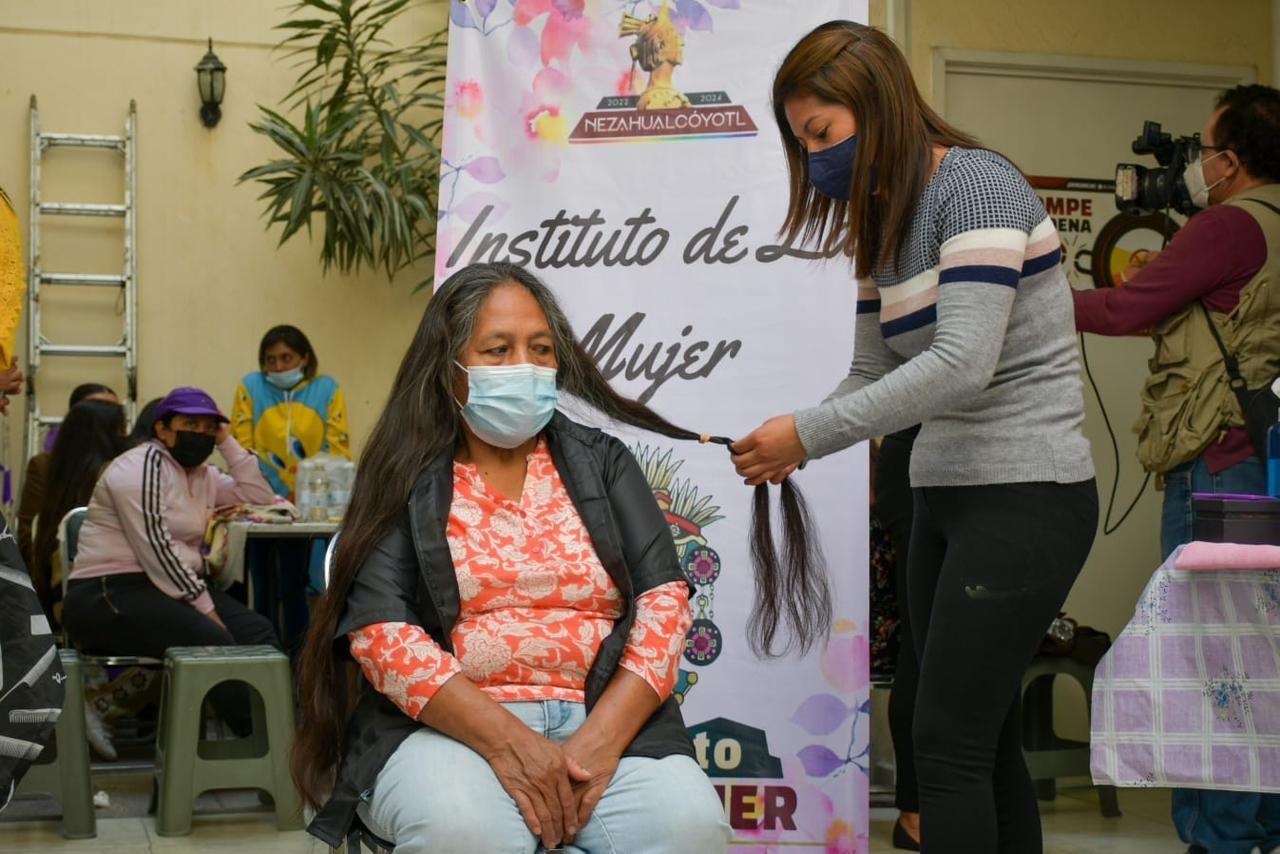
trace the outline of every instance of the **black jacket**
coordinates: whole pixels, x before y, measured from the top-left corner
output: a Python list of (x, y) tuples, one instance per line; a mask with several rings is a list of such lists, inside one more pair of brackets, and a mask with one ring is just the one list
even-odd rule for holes
[(53, 741), (55, 725), (64, 701), (64, 672), (48, 621), (42, 610), (15, 539), (4, 518), (0, 515), (0, 737), (8, 742), (0, 753), (0, 812), (6, 807), (18, 783), (31, 765)]
[[(633, 621), (636, 596), (656, 587), (683, 578), (668, 525), (637, 462), (624, 444), (610, 435), (577, 424), (557, 412), (545, 432), (549, 449), (569, 496), (580, 515), (600, 561), (629, 604), (600, 648), (584, 683), (588, 711), (600, 697), (619, 665)], [(453, 454), (444, 453), (418, 476), (404, 512), (357, 573), (334, 639), (339, 655), (349, 655), (346, 633), (371, 624), (392, 621), (420, 625), (445, 649), (452, 652), (451, 633), (460, 612), (460, 594), (446, 538), (446, 527), (453, 494)], [(358, 702), (347, 727), (346, 740), (333, 794), (308, 828), (311, 833), (332, 846), (340, 845), (353, 821), (361, 794), (373, 787), (376, 777), (400, 743), (420, 726), (361, 678)], [(625, 755), (659, 758), (674, 754), (695, 755), (673, 696), (651, 717), (628, 748)]]

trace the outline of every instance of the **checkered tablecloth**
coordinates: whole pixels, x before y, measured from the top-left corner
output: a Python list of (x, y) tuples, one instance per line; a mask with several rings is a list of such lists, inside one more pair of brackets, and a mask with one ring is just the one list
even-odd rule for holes
[(1154, 574), (1140, 598), (1134, 616), (1097, 667), (1092, 698), (1092, 772), (1095, 783), (1131, 787), (1183, 787), (1280, 793), (1280, 569), (1177, 570), (1178, 551)]

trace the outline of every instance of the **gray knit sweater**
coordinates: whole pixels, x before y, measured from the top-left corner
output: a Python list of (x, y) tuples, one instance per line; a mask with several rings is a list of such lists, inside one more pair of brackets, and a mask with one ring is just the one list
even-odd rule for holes
[(984, 150), (952, 148), (925, 189), (902, 248), (900, 269), (881, 269), (871, 281), (859, 281), (855, 350), (850, 374), (822, 404), (795, 413), (797, 430), (809, 458), (818, 458), (874, 437), (923, 423), (912, 454), (911, 479), (913, 486), (942, 486), (1045, 481), (1073, 484), (1095, 475), (1089, 445), (1083, 435), (1083, 396), (1069, 285), (1061, 268), (1061, 244), (1042, 204), (1020, 173), (1002, 157)]

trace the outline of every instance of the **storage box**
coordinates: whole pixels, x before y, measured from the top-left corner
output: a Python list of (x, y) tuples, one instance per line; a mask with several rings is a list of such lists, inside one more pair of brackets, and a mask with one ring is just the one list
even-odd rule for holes
[(1194, 494), (1193, 499), (1193, 539), (1200, 541), (1280, 545), (1280, 499), (1261, 496), (1222, 494)]

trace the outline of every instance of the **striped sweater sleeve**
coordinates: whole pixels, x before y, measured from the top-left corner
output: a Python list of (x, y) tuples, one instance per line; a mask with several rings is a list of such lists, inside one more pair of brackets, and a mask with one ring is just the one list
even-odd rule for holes
[(995, 374), (1030, 240), (1057, 239), (1053, 233), (1039, 234), (1042, 228), (1053, 229), (1047, 218), (1032, 234), (1024, 211), (993, 194), (980, 173), (962, 182), (940, 210), (940, 261), (937, 270), (936, 319), (931, 343), (926, 349), (873, 382), (795, 414), (797, 431), (809, 459), (822, 457), (874, 437), (902, 430), (969, 402), (987, 388)]
[(190, 604), (202, 613), (208, 614), (214, 610), (214, 604), (202, 577), (203, 559), (200, 553), (171, 537), (166, 521), (169, 510), (166, 489), (167, 471), (163, 454), (156, 448), (150, 447), (143, 456), (140, 473), (133, 467), (116, 469), (108, 473), (108, 488), (122, 531), (140, 566), (155, 586), (170, 597)]
[(858, 286), (857, 311), (855, 325), (855, 341), (853, 359), (848, 374), (824, 401), (850, 394), (877, 380), (904, 362), (886, 343), (880, 325), (881, 302), (878, 290), (872, 280), (861, 280)]

